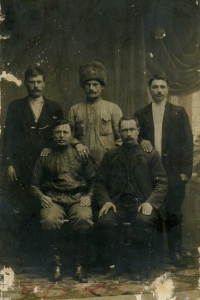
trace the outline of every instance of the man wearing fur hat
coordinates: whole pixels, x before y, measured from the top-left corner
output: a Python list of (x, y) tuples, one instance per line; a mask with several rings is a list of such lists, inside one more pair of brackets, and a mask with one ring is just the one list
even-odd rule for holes
[(74, 138), (72, 142), (73, 145), (76, 149), (81, 158), (87, 160), (90, 155), (92, 156), (96, 169), (98, 167), (106, 151), (117, 146), (121, 145), (121, 140), (118, 128), (118, 122), (122, 115), (121, 109), (115, 104), (102, 99), (101, 94), (107, 80), (105, 68), (101, 62), (91, 62), (79, 67), (80, 84), (84, 91), (87, 99), (85, 101), (71, 107), (70, 109), (68, 118), (73, 131)]

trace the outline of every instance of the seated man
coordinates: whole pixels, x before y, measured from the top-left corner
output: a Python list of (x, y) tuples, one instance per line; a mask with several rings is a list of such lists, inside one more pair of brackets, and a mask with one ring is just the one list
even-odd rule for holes
[[(158, 217), (158, 210), (163, 201), (167, 191), (167, 178), (158, 153), (154, 150), (150, 153), (144, 152), (137, 142), (139, 131), (137, 117), (129, 117), (123, 116), (119, 122), (119, 129), (123, 143), (120, 147), (111, 150), (106, 153), (100, 165), (95, 187), (96, 198), (101, 209), (100, 210), (97, 225), (101, 230), (103, 226), (109, 244), (112, 261), (112, 275), (116, 276), (120, 274), (122, 265), (121, 264), (119, 249), (120, 247), (120, 224), (127, 219), (133, 225), (145, 229), (153, 227)], [(141, 269), (139, 264), (137, 270), (135, 270), (136, 266), (130, 261), (130, 277), (133, 281), (141, 279)], [(145, 257), (138, 257), (138, 252), (142, 253), (140, 247), (135, 254), (134, 250), (130, 257), (134, 258), (137, 257), (137, 261), (141, 260)], [(143, 250), (146, 248), (143, 245)]]
[(88, 240), (90, 231), (93, 225), (91, 203), (93, 195), (93, 191), (95, 176), (94, 168), (90, 160), (86, 162), (79, 157), (75, 149), (70, 146), (71, 138), (71, 129), (67, 120), (60, 120), (55, 122), (53, 129), (53, 135), (55, 146), (47, 157), (41, 157), (37, 160), (31, 187), (31, 193), (34, 198), (39, 200), (42, 208), (40, 212), (42, 229), (44, 230), (49, 242), (49, 246), (52, 256), (52, 267), (50, 280), (55, 281), (59, 280), (61, 276), (60, 268), (61, 264), (57, 245), (59, 237), (59, 232), (64, 222), (62, 221), (66, 218), (69, 218), (71, 227), (73, 231), (73, 236), (75, 241), (74, 245), (75, 263), (75, 278), (81, 282), (87, 282), (87, 275), (85, 269)]

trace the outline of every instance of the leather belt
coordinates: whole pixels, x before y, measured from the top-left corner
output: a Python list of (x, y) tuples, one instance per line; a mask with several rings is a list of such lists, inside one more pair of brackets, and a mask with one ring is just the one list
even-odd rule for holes
[(137, 205), (139, 206), (142, 202), (141, 198), (127, 198), (122, 196), (121, 198), (121, 202), (123, 206), (128, 207), (137, 206)]

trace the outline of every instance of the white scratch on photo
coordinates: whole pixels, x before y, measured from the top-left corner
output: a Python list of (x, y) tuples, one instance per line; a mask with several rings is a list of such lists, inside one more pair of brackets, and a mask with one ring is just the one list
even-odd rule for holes
[(176, 300), (176, 297), (173, 297), (174, 289), (174, 285), (172, 279), (170, 278), (171, 274), (169, 273), (165, 273), (165, 274), (155, 279), (155, 281), (151, 284), (151, 288), (154, 290), (152, 292), (155, 299), (160, 300)]
[(21, 86), (22, 82), (21, 80), (20, 80), (10, 73), (6, 73), (4, 70), (0, 76), (0, 79), (4, 78), (6, 80), (10, 82), (14, 82), (16, 85)]
[(13, 289), (14, 279), (14, 274), (15, 276), (13, 269), (10, 267), (6, 268), (5, 266), (0, 272), (0, 291), (8, 291), (9, 289)]

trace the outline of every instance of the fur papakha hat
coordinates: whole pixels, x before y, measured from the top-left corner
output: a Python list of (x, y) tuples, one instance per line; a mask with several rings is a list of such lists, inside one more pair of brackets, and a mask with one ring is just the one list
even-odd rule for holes
[(85, 83), (90, 80), (96, 80), (100, 82), (103, 86), (106, 85), (107, 80), (106, 75), (106, 71), (102, 63), (93, 61), (95, 62), (90, 62), (86, 64), (79, 67), (80, 84), (83, 88), (85, 84)]

